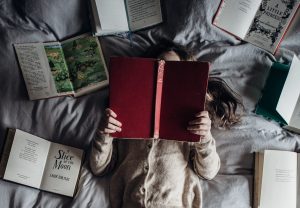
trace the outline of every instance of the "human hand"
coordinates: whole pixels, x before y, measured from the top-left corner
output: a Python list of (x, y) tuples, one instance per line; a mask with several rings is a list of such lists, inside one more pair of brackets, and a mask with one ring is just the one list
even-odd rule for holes
[(210, 135), (211, 125), (211, 120), (210, 120), (208, 111), (203, 111), (195, 115), (196, 119), (189, 122), (189, 126), (187, 128), (190, 132), (196, 134), (200, 136), (200, 139), (206, 138)]
[(122, 123), (116, 119), (117, 116), (115, 112), (108, 108), (105, 110), (105, 114), (100, 123), (99, 129), (98, 130), (100, 134), (108, 134), (118, 132), (119, 132), (123, 129), (121, 129)]

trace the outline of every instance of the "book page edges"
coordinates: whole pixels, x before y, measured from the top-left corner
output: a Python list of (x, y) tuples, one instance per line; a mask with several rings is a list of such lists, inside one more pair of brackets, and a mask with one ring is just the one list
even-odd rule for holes
[(260, 207), (260, 203), (261, 185), (262, 174), (263, 164), (263, 159), (264, 155), (263, 152), (255, 152), (255, 164), (254, 181), (254, 185), (253, 206), (254, 208), (258, 208)]
[(160, 119), (161, 107), (162, 90), (163, 86), (163, 81), (165, 61), (164, 60), (160, 60), (158, 64), (157, 76), (156, 85), (155, 106), (154, 125), (154, 138), (159, 138)]
[(14, 136), (16, 131), (15, 129), (8, 129), (6, 140), (2, 153), (0, 165), (0, 178), (3, 178), (4, 176), (7, 164), (10, 153), (11, 148), (13, 143)]

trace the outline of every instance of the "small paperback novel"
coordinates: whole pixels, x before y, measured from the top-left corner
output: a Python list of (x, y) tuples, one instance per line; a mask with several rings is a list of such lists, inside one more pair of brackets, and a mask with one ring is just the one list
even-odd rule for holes
[(264, 152), (255, 152), (255, 165), (254, 186), (253, 207), (256, 208), (296, 208), (300, 207), (300, 192), (299, 188), (300, 170), (300, 156), (295, 152), (275, 150), (264, 150)]
[(255, 0), (251, 1), (247, 0), (222, 0), (218, 10), (212, 23), (219, 28), (243, 40), (263, 49), (272, 53), (275, 53), (278, 47), (299, 7), (300, 0)]
[(263, 90), (262, 95), (256, 107), (256, 113), (272, 119), (278, 122), (283, 125), (287, 129), (300, 134), (300, 90), (299, 86), (300, 74), (300, 61), (295, 55), (290, 66), (275, 62), (271, 68)]
[(5, 180), (10, 181), (35, 188), (42, 190), (59, 194), (71, 197), (75, 194), (80, 171), (84, 153), (83, 150), (68, 146), (51, 142), (18, 129), (9, 129), (4, 149), (2, 155), (0, 165), (0, 177)]
[(26, 85), (30, 100), (42, 99), (59, 96), (70, 95), (77, 97), (99, 89), (108, 85), (108, 74), (98, 38), (86, 34), (59, 42), (34, 43), (14, 44), (14, 46)]
[(198, 142), (200, 138), (198, 135), (193, 134), (187, 130), (188, 122), (195, 119), (195, 114), (204, 110), (206, 93), (208, 81), (209, 62), (185, 61), (166, 61), (154, 59), (140, 58), (113, 57), (110, 61), (109, 74), (110, 72), (110, 87), (109, 106), (117, 114), (117, 118), (122, 124), (122, 131), (111, 135), (116, 138), (140, 138), (144, 139), (151, 138), (155, 138), (171, 140)]
[(160, 0), (153, 0), (149, 1), (141, 0), (90, 0), (92, 14), (91, 17), (92, 18), (94, 34), (98, 36), (107, 35), (125, 32), (138, 30), (155, 25), (163, 22)]

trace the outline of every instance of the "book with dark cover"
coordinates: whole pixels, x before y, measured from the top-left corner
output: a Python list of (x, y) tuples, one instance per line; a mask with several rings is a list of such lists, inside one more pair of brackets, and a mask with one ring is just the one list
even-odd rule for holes
[(188, 122), (194, 119), (196, 114), (204, 110), (205, 98), (207, 87), (209, 66), (209, 62), (175, 61), (166, 61), (153, 59), (139, 58), (135, 58), (115, 57), (110, 59), (109, 75), (110, 73), (110, 91), (109, 106), (117, 114), (117, 118), (122, 124), (122, 131), (112, 135), (113, 137), (122, 138), (157, 138), (169, 140), (175, 140), (197, 142), (200, 138), (199, 136), (191, 133), (187, 130)]
[(262, 92), (262, 96), (259, 101), (256, 107), (256, 113), (272, 119), (278, 122), (283, 125), (287, 129), (295, 132), (300, 134), (300, 90), (299, 86), (300, 68), (300, 61), (295, 55), (290, 66), (286, 65), (275, 62), (272, 66), (267, 80), (264, 88)]

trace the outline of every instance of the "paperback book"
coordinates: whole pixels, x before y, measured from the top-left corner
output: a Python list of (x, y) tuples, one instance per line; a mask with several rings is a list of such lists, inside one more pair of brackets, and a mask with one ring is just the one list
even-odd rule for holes
[(222, 0), (218, 10), (213, 21), (213, 24), (223, 30), (243, 40), (272, 53), (275, 53), (278, 47), (299, 7), (300, 0), (255, 0), (251, 1), (247, 0)]
[(254, 195), (253, 208), (280, 208), (285, 207), (292, 208), (296, 208), (300, 207), (299, 201), (300, 197), (299, 185), (300, 171), (300, 156), (295, 152), (284, 151), (276, 150), (266, 150), (263, 152), (255, 152), (255, 165), (254, 188)]
[(92, 18), (94, 34), (97, 35), (106, 35), (138, 30), (155, 25), (162, 23), (163, 19), (162, 17), (161, 4), (160, 0), (153, 0), (151, 1), (145, 0), (90, 0), (92, 14), (91, 18)]
[(98, 38), (86, 34), (85, 35), (79, 36), (60, 42), (32, 43), (18, 44), (14, 44), (14, 46), (26, 85), (30, 100), (34, 100), (59, 96), (70, 95), (77, 97), (99, 89), (108, 85), (108, 74)]
[(48, 141), (41, 138), (17, 129), (9, 129), (5, 145), (0, 164), (0, 177), (5, 180), (17, 183), (39, 189), (71, 197), (73, 197), (75, 193), (84, 153), (83, 150), (76, 148)]
[(256, 113), (272, 119), (278, 122), (283, 125), (287, 129), (295, 132), (300, 134), (300, 90), (299, 86), (300, 70), (300, 61), (295, 55), (290, 66), (275, 62), (271, 68), (263, 90), (262, 95), (256, 107)]

